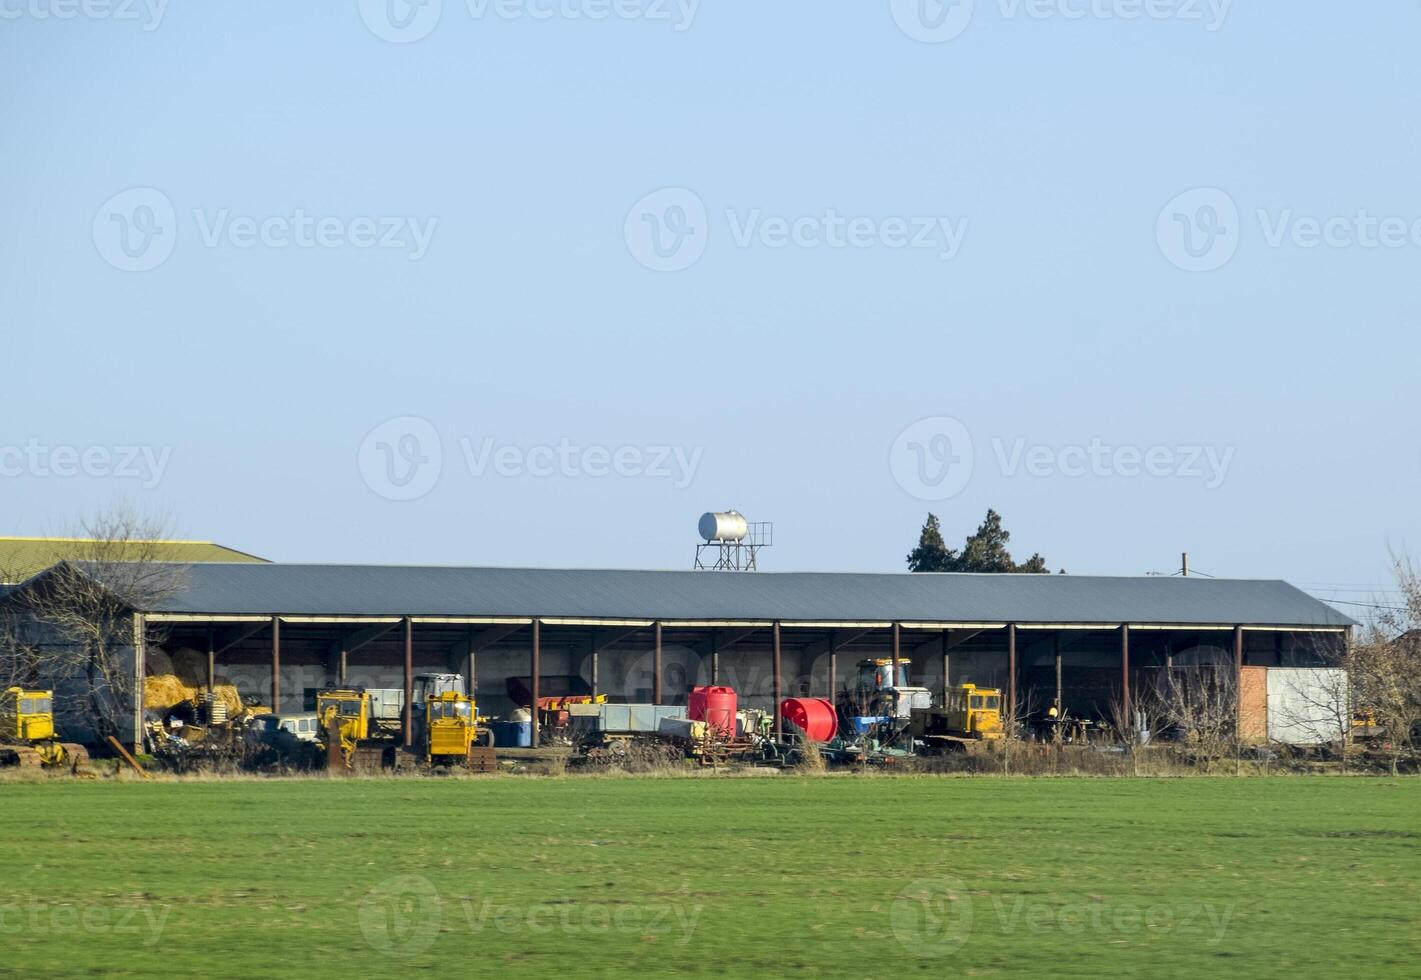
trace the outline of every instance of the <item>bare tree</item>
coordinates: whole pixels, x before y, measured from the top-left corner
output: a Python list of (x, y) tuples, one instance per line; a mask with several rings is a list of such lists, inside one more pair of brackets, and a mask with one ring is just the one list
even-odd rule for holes
[(1352, 686), (1355, 709), (1372, 714), (1384, 730), (1390, 750), (1390, 769), (1395, 775), (1401, 756), (1414, 753), (1413, 732), (1421, 723), (1421, 578), (1406, 556), (1393, 556), (1393, 570), (1402, 602), (1382, 609), (1367, 625), (1361, 636), (1346, 654), (1345, 665)]
[(1132, 684), (1130, 706), (1127, 712), (1124, 699), (1117, 695), (1112, 698), (1108, 706), (1107, 723), (1116, 740), (1123, 746), (1130, 760), (1132, 774), (1139, 775), (1141, 758), (1145, 747), (1154, 742), (1170, 726), (1169, 713), (1164, 700), (1155, 689)]
[[(33, 644), (32, 665), (47, 686), (57, 687), (56, 695), (88, 716), (99, 739), (112, 735), (131, 742), (131, 713), (143, 664), (137, 663), (136, 612), (147, 610), (184, 588), (184, 567), (163, 561), (162, 543), (167, 529), (163, 521), (142, 515), (129, 505), (121, 505), (82, 523), (79, 540), (67, 543), (68, 557), (32, 581), (16, 598), (26, 618), (26, 632), (40, 638)], [(149, 633), (150, 643), (162, 639)]]
[(1164, 680), (1160, 692), (1162, 719), (1179, 733), (1185, 744), (1202, 764), (1205, 771), (1210, 771), (1213, 763), (1227, 755), (1234, 743), (1236, 734), (1237, 690), (1232, 668), (1212, 665), (1201, 665), (1173, 669)]

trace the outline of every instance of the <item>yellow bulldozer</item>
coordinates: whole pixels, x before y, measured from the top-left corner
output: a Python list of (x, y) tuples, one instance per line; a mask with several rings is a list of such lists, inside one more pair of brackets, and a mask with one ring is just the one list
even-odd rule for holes
[(396, 745), (395, 740), (372, 722), (371, 697), (367, 691), (356, 689), (336, 689), (317, 692), (316, 711), (320, 734), (317, 740), (325, 747), (330, 768), (350, 771), (379, 769), (388, 761)]
[(948, 688), (943, 706), (926, 709), (915, 709), (912, 713), (911, 732), (928, 745), (947, 750), (962, 750), (970, 743), (998, 741), (1005, 737), (1002, 713), (1001, 690), (981, 687), (971, 684), (963, 684)]
[(10, 687), (0, 693), (0, 763), (31, 768), (68, 766), (74, 769), (89, 762), (87, 750), (78, 744), (59, 741), (54, 727), (52, 691)]
[(482, 769), (487, 767), (482, 752), (475, 751), (475, 743), (479, 736), (478, 720), (473, 698), (452, 691), (429, 696), (423, 704), (423, 729), (420, 744), (421, 755), (425, 764), (457, 765)]

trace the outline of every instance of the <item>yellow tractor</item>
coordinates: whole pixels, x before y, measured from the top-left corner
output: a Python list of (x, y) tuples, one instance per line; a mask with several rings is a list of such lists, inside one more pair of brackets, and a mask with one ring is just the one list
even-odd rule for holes
[(965, 738), (985, 740), (998, 740), (1004, 737), (1000, 689), (980, 688), (972, 684), (963, 684), (948, 689), (944, 715), (944, 726), (948, 732)]
[(978, 687), (972, 684), (963, 684), (948, 689), (944, 706), (927, 709), (916, 709), (912, 711), (911, 733), (929, 746), (946, 750), (963, 750), (971, 743), (1002, 740), (1005, 734), (1002, 716), (1001, 692), (996, 689)]
[(320, 734), (319, 740), (325, 747), (330, 767), (348, 770), (381, 768), (394, 747), (394, 740), (388, 737), (372, 738), (371, 699), (368, 691), (352, 689), (337, 689), (318, 692), (316, 700)]
[(427, 697), (423, 705), (423, 729), (420, 747), (424, 764), (450, 764), (485, 770), (493, 769), (492, 749), (474, 746), (480, 735), (474, 700), (465, 694), (446, 692)]
[(57, 741), (53, 718), (53, 692), (49, 690), (34, 690), (12, 687), (0, 692), (0, 764), (15, 764), (27, 768), (68, 766), (74, 769), (88, 762), (88, 753), (81, 745)]

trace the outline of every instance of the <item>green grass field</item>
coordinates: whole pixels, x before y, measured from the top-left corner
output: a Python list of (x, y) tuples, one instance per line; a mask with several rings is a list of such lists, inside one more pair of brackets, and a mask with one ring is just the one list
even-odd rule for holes
[(458, 976), (646, 975), (981, 976), (1417, 976), (1421, 962), (1421, 780), (1323, 778), (1096, 780), (849, 777), (299, 780), (125, 783), (57, 781), (0, 783), (0, 971), (35, 976), (382, 976), (413, 970), (453, 969)]

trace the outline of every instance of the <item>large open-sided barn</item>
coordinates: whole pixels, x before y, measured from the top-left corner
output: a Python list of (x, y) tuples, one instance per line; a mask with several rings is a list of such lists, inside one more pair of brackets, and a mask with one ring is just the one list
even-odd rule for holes
[[(1282, 581), (1052, 575), (763, 573), (382, 566), (220, 562), (178, 565), (180, 587), (137, 612), (135, 672), (162, 670), (175, 654), (205, 659), (208, 681), (226, 681), (286, 712), (307, 708), (314, 690), (335, 684), (410, 688), (415, 673), (453, 670), (473, 679), (481, 711), (499, 716), (541, 695), (604, 693), (613, 701), (684, 703), (691, 685), (715, 683), (736, 687), (744, 703), (767, 708), (789, 695), (831, 696), (864, 657), (898, 657), (910, 664), (913, 681), (933, 689), (964, 682), (1003, 688), (1009, 705), (1050, 701), (1057, 689), (1071, 712), (1100, 715), (1131, 696), (1153, 671), (1198, 664), (1270, 668), (1313, 667), (1335, 662), (1354, 624), (1346, 616)], [(141, 737), (142, 698), (134, 707), (135, 742)]]

